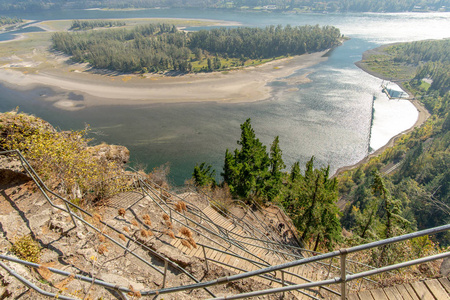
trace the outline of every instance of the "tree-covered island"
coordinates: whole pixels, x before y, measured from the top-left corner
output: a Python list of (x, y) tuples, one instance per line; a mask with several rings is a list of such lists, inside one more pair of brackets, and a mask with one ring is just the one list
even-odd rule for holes
[(138, 72), (142, 73), (166, 71), (195, 72), (205, 72), (217, 70), (224, 70), (241, 66), (251, 59), (251, 64), (261, 63), (277, 58), (326, 50), (340, 44), (342, 37), (339, 29), (331, 26), (321, 27), (317, 26), (269, 26), (265, 28), (253, 28), (247, 27), (214, 29), (195, 32), (179, 31), (175, 25), (167, 24), (149, 24), (127, 29), (92, 30), (84, 32), (59, 32), (52, 35), (53, 49), (69, 54), (74, 62), (88, 62), (93, 68), (106, 69), (122, 72)]

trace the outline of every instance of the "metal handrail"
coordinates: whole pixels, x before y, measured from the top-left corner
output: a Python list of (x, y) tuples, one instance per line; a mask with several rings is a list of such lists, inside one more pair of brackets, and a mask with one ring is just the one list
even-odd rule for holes
[[(76, 227), (76, 219), (80, 221), (94, 230), (99, 233), (101, 233), (109, 240), (143, 262), (163, 275), (166, 271), (159, 270), (159, 269), (148, 262), (143, 258), (139, 256), (122, 245), (111, 237), (105, 234), (100, 230), (86, 221), (81, 217), (73, 213), (70, 207), (73, 207), (92, 218), (92, 214), (91, 214), (80, 207), (74, 204), (50, 190), (47, 187), (27, 161), (18, 150), (12, 150), (10, 151), (0, 152), (2, 154), (14, 153), (18, 155), (24, 168), (36, 183), (38, 187), (51, 205), (69, 214), (73, 221)], [(126, 238), (144, 248), (158, 258), (169, 263), (176, 268), (185, 273), (192, 279), (197, 282), (200, 282), (185, 270), (175, 263), (162, 256), (138, 241), (133, 239), (125, 233), (100, 220), (99, 222), (118, 233), (122, 233)], [(66, 205), (66, 210), (54, 204), (47, 195), (46, 191), (63, 201)], [(269, 266), (269, 264), (262, 259), (245, 249), (242, 250), (266, 263), (261, 265)], [(141, 180), (138, 180), (142, 183), (151, 190), (152, 190), (146, 183)], [(172, 208), (162, 201), (168, 208), (172, 210)], [(156, 202), (163, 211), (166, 211)], [(240, 256), (242, 260), (247, 258)], [(252, 261), (253, 265), (258, 262)], [(178, 222), (183, 223), (176, 219), (174, 219)], [(132, 176), (138, 178), (141, 176)], [(153, 200), (153, 197), (149, 197)]]
[[(290, 255), (295, 257), (297, 255), (284, 252), (276, 249), (263, 247), (259, 245), (251, 244), (243, 241), (239, 241), (239, 243), (245, 244), (262, 249), (269, 251), (275, 252), (282, 255)], [(259, 241), (262, 243), (266, 243), (270, 242), (275, 244), (275, 242), (267, 240), (261, 240), (259, 239), (240, 236), (239, 234), (232, 232), (230, 233), (243, 238), (247, 238)], [(324, 266), (331, 267), (334, 269), (340, 270), (340, 268), (334, 265), (327, 264), (320, 261), (316, 264)], [(175, 211), (163, 200), (154, 192), (153, 192), (161, 201), (167, 208), (181, 215), (179, 212)], [(307, 251), (316, 254), (321, 254), (318, 252), (313, 251), (306, 249), (299, 249), (294, 246), (288, 245), (284, 245), (301, 251)], [(302, 279), (308, 281), (312, 281), (294, 273), (292, 273), (293, 276), (298, 277)], [(377, 282), (367, 278), (363, 279), (371, 283), (375, 283)], [(165, 190), (169, 194), (176, 197), (181, 198), (173, 194), (169, 191)], [(213, 247), (210, 248), (220, 252), (224, 252), (223, 251)], [(229, 242), (230, 240), (228, 236), (222, 238)], [(190, 206), (197, 207), (188, 201), (186, 201)], [(237, 255), (239, 257), (244, 260), (248, 259), (240, 255)], [(346, 271), (347, 274), (351, 275), (355, 273), (349, 271)], [(196, 223), (199, 227), (201, 225), (190, 219), (191, 222)], [(199, 234), (199, 232), (191, 227), (188, 228), (195, 231)], [(143, 182), (149, 189), (153, 189), (144, 182)], [(205, 217), (211, 222), (213, 221), (207, 216)], [(266, 262), (265, 266), (270, 266), (271, 264)], [(156, 183), (152, 182), (153, 185), (160, 186)], [(373, 268), (373, 267), (367, 265), (361, 264), (368, 267)], [(175, 219), (177, 221), (182, 225), (182, 222)], [(354, 263), (359, 263), (355, 262), (349, 260), (349, 262)], [(253, 256), (259, 258), (258, 256), (252, 254)], [(333, 293), (333, 290), (328, 290)], [(237, 217), (233, 215), (234, 218), (238, 218)], [(258, 262), (253, 261), (254, 264)], [(203, 213), (199, 208), (198, 210)], [(212, 203), (209, 200), (208, 203)], [(205, 255), (205, 259), (209, 259), (206, 257)], [(236, 255), (232, 255), (232, 256), (236, 256)], [(209, 197), (208, 195), (205, 196)], [(230, 251), (230, 249), (227, 250)]]
[[(249, 227), (253, 232), (251, 233), (258, 232), (259, 232), (261, 236), (265, 237), (266, 235), (262, 232), (258, 228), (251, 224), (249, 224), (236, 216), (233, 213), (222, 210), (220, 207), (215, 206), (217, 211), (218, 210), (223, 214), (234, 220), (238, 220), (239, 222), (237, 223), (241, 228), (245, 230), (241, 223), (242, 222)], [(261, 226), (267, 230), (268, 230), (265, 225), (251, 210), (246, 203), (243, 202), (239, 200), (235, 200), (235, 202), (240, 202), (245, 206), (246, 210), (246, 212), (250, 212), (252, 215), (258, 222)], [(211, 206), (211, 202), (209, 199), (213, 200), (209, 195), (204, 192), (200, 190), (199, 192), (205, 196), (210, 204)], [(263, 240), (259, 239), (263, 243), (267, 240)], [(280, 245), (279, 242), (278, 245)]]
[[(237, 267), (224, 262), (219, 261), (214, 259), (208, 258), (205, 255), (205, 260), (207, 260), (227, 266), (236, 269), (240, 271), (246, 272), (246, 270)], [(309, 279), (293, 272), (283, 270), (284, 273), (308, 282), (312, 282), (313, 281)], [(229, 253), (225, 251), (222, 251), (212, 247), (202, 244), (198, 243), (198, 245), (207, 248), (235, 257), (239, 257), (238, 255), (234, 255)], [(258, 275), (258, 276), (271, 281), (279, 283), (284, 285), (282, 280), (277, 278), (276, 276), (271, 277), (273, 276), (268, 277), (260, 275)], [(326, 290), (336, 295), (340, 295), (339, 293), (333, 290), (327, 288), (323, 288)], [(242, 258), (245, 260), (250, 261), (249, 259)], [(266, 268), (267, 267), (271, 265), (269, 265), (265, 265)], [(264, 266), (262, 263), (261, 266)]]
[[(439, 254), (418, 259), (385, 267), (370, 271), (356, 274), (343, 279), (342, 277), (335, 277), (334, 279), (326, 280), (304, 284), (295, 285), (284, 287), (264, 290), (247, 293), (238, 294), (225, 297), (212, 298), (217, 300), (236, 299), (248, 298), (253, 297), (266, 295), (270, 294), (279, 293), (290, 291), (298, 289), (303, 289), (313, 287), (322, 287), (333, 284), (344, 284), (349, 281), (385, 272), (402, 268), (414, 265), (432, 261), (445, 258), (450, 256), (450, 252), (448, 252)], [(341, 299), (347, 299), (345, 293), (341, 293)]]
[[(117, 285), (106, 282), (98, 279), (71, 273), (54, 268), (50, 267), (44, 267), (51, 272), (60, 275), (68, 277), (73, 276), (73, 278), (79, 280), (83, 281), (104, 287), (108, 289), (116, 291), (120, 293), (127, 292), (125, 293), (132, 292), (130, 289), (123, 287), (118, 287)], [(41, 289), (29, 281), (1, 262), (0, 261), (0, 266), (9, 272), (13, 276), (26, 285), (31, 288), (35, 290), (41, 294), (55, 299), (76, 300), (76, 298), (69, 297), (59, 294), (55, 294), (47, 292)], [(2, 259), (21, 264), (30, 267), (37, 269), (41, 268), (43, 266), (38, 264), (22, 260), (17, 258), (4, 255), (0, 255), (0, 259)]]
[[(201, 224), (189, 218), (188, 219), (189, 221), (206, 230), (210, 233), (224, 240), (231, 245), (231, 244), (236, 246), (240, 249), (244, 251), (248, 254), (256, 258), (257, 259), (262, 261), (268, 265), (270, 265), (268, 262), (251, 252), (241, 245), (238, 244), (242, 242), (234, 239), (231, 239), (227, 236), (219, 236), (219, 235), (215, 233), (210, 231)], [(180, 213), (169, 206), (165, 201), (161, 199), (153, 192), (151, 187), (145, 182), (141, 180), (140, 180), (142, 184), (144, 184), (148, 189), (152, 191), (154, 195), (158, 197), (161, 201), (168, 209), (174, 213), (186, 218), (186, 216)], [(197, 208), (202, 214), (202, 215), (204, 215), (199, 217), (203, 217), (209, 222), (207, 223), (214, 224), (217, 228), (221, 227), (213, 222), (210, 218), (199, 209)], [(181, 224), (183, 224), (181, 220), (174, 219)], [(253, 246), (261, 248), (261, 246), (255, 245), (251, 245)], [(157, 203), (153, 198), (149, 195), (152, 200), (156, 203)], [(194, 204), (187, 202), (194, 207), (196, 207)], [(263, 239), (261, 242), (264, 243)]]
[[(247, 242), (241, 241), (241, 243), (251, 245), (255, 247), (274, 252), (278, 254), (290, 256), (295, 259), (299, 259), (303, 258), (303, 256), (296, 254), (270, 248), (263, 247), (259, 245), (255, 244), (251, 244)], [(314, 251), (304, 248), (302, 248), (286, 244), (282, 244), (283, 248), (289, 248), (294, 250), (307, 252), (314, 255), (323, 254), (320, 252)], [(245, 237), (238, 234), (234, 232), (231, 232), (233, 235), (247, 239), (258, 241), (265, 244), (269, 244), (280, 245), (275, 242), (270, 240), (262, 240), (257, 238), (251, 237)], [(358, 265), (372, 269), (375, 269), (375, 267), (359, 262), (352, 260), (348, 259), (347, 262)], [(223, 211), (222, 209), (218, 208), (222, 213), (230, 217), (235, 220), (242, 220), (233, 214), (234, 213)], [(235, 200), (243, 204), (247, 211), (250, 211), (255, 218), (261, 223), (259, 219), (251, 210), (246, 203), (240, 200)], [(322, 266), (330, 267), (330, 265), (322, 262), (318, 262), (316, 263)], [(332, 269), (340, 270), (340, 266), (331, 265)], [(263, 211), (262, 207), (258, 203), (254, 202), (260, 211)], [(200, 191), (202, 194), (211, 199), (209, 195), (202, 191)], [(374, 281), (366, 278), (363, 279), (369, 282), (375, 283)], [(269, 214), (276, 215), (278, 218), (278, 215), (271, 212), (266, 212)], [(284, 214), (281, 214), (286, 224), (287, 222), (284, 218)], [(348, 274), (353, 274), (351, 271), (347, 271)], [(284, 212), (283, 208), (276, 206), (280, 209)], [(211, 203), (211, 201), (207, 199), (208, 202)], [(250, 224), (251, 227), (255, 227), (254, 226)], [(289, 230), (292, 231), (290, 227)], [(243, 226), (239, 224), (241, 227)]]
[[(170, 207), (165, 200), (161, 199), (151, 186), (150, 186), (143, 180), (139, 174), (134, 174), (133, 178), (137, 179), (140, 184), (141, 190), (143, 185), (157, 197), (169, 210), (185, 218), (208, 231), (212, 234), (217, 236), (225, 240), (229, 243), (235, 244), (236, 240), (228, 238), (228, 234), (226, 237), (220, 236), (213, 232), (211, 232), (206, 228), (197, 222), (189, 218)], [(243, 256), (228, 248), (227, 248), (201, 233), (201, 232), (177, 219), (172, 217), (172, 219), (194, 231), (215, 243), (233, 253), (232, 255), (241, 259), (246, 260), (253, 264), (263, 266), (270, 266), (271, 264), (243, 248), (239, 246), (239, 249), (243, 250), (249, 254), (265, 262), (266, 263), (260, 263), (254, 260), (250, 260)], [(284, 254), (291, 255), (283, 251), (263, 247), (258, 245), (254, 245), (243, 241), (238, 241), (241, 243), (253, 246), (262, 249), (278, 253), (283, 255)], [(222, 227), (213, 223), (211, 219), (206, 215), (194, 204), (188, 201), (186, 201), (189, 205), (193, 207), (202, 214), (202, 216), (196, 215), (202, 218), (206, 217), (209, 222), (214, 224), (219, 229)], [(159, 203), (152, 198), (144, 188), (143, 190), (144, 194), (147, 194), (151, 200), (152, 200), (166, 213), (168, 212), (163, 209)], [(161, 187), (156, 183), (151, 181), (152, 184), (162, 189), (171, 195), (181, 199), (183, 199)], [(297, 274), (289, 272), (292, 275), (307, 281), (312, 281)], [(263, 243), (272, 242), (270, 243), (276, 244), (277, 243), (267, 240), (261, 240), (253, 238), (249, 239), (257, 240)], [(225, 251), (212, 247), (207, 247), (223, 253)], [(129, 206), (129, 208), (138, 203), (141, 199)], [(370, 282), (374, 282), (375, 281), (365, 278), (364, 279)], [(285, 245), (296, 249), (298, 249), (295, 246)], [(313, 251), (306, 249), (300, 249), (306, 251), (313, 252)], [(321, 262), (317, 262), (322, 265), (328, 265)], [(339, 270), (335, 265), (330, 266)], [(348, 271), (347, 270), (348, 275), (354, 274)], [(241, 237), (242, 237), (234, 232), (231, 233)], [(206, 261), (209, 258), (205, 257)], [(243, 237), (244, 238), (250, 238), (248, 237)], [(334, 293), (331, 289), (330, 291)]]
[[(163, 271), (156, 267), (146, 260), (124, 246), (108, 235), (102, 232), (102, 231), (83, 219), (83, 218), (75, 214), (70, 208), (71, 206), (90, 217), (94, 216), (85, 210), (64, 198), (50, 190), (46, 185), (21, 153), (19, 150), (8, 150), (6, 151), (0, 151), (0, 155), (13, 154), (17, 154), (24, 169), (28, 173), (50, 205), (70, 215), (75, 227), (77, 226), (75, 219), (79, 220), (81, 222), (97, 232), (103, 235), (112, 242), (144, 263), (162, 275), (167, 271)], [(167, 268), (167, 264), (169, 264), (185, 274), (194, 281), (198, 283), (200, 281), (187, 271), (176, 263), (157, 253), (152, 249), (137, 241), (130, 238), (127, 234), (100, 220), (99, 222), (118, 233), (121, 233), (131, 241), (144, 248), (157, 258), (167, 262), (164, 267)], [(66, 209), (54, 204), (52, 200), (47, 195), (46, 191), (53, 195), (64, 202)], [(211, 296), (215, 296), (212, 292), (206, 289), (206, 290)]]
[[(263, 259), (257, 256), (241, 246), (237, 244), (235, 240), (232, 240), (227, 237), (220, 236), (213, 232), (212, 232), (202, 225), (195, 221), (189, 218), (184, 215), (173, 209), (164, 202), (166, 201), (162, 201), (170, 211), (183, 217), (186, 218), (193, 223), (207, 231), (211, 234), (216, 236), (224, 240), (232, 246), (233, 245), (237, 247), (248, 254), (262, 261), (267, 265), (270, 265)], [(185, 224), (181, 221), (173, 217), (172, 218), (172, 219), (194, 231), (200, 234), (204, 237), (224, 248), (226, 248), (226, 247), (206, 236), (190, 226)], [(147, 194), (150, 198), (152, 200), (162, 209), (162, 208), (147, 192)], [(213, 222), (209, 218), (208, 216), (208, 218), (212, 224)], [(146, 184), (147, 183), (143, 182), (142, 183), (146, 185)], [(148, 185), (146, 186), (151, 189)]]
[[(198, 243), (200, 245), (218, 252), (227, 254), (249, 262), (260, 268), (261, 266), (266, 267), (272, 265), (268, 263), (261, 263), (247, 258), (243, 256), (238, 254), (234, 251), (230, 249), (226, 251), (221, 250), (214, 247), (209, 246)], [(285, 273), (301, 279), (307, 281), (311, 281), (311, 280), (299, 275), (289, 271), (285, 271)], [(242, 241), (238, 241), (240, 242), (273, 252), (273, 249), (263, 247), (254, 245)], [(210, 238), (204, 235), (198, 231), (194, 228), (193, 228), (188, 225), (184, 224), (185, 226), (194, 231), (211, 240)], [(235, 266), (230, 265), (220, 262), (220, 263), (229, 267), (243, 271), (243, 269), (236, 268)], [(167, 205), (166, 201), (160, 199), (168, 209), (173, 211), (171, 207)], [(216, 260), (209, 258), (205, 254), (205, 260), (209, 260), (214, 262), (218, 262)], [(325, 288), (324, 289), (332, 293), (336, 293), (335, 291)], [(181, 224), (183, 224), (183, 222), (176, 219), (172, 217), (173, 219)], [(189, 219), (191, 222), (195, 223), (199, 226), (202, 226), (193, 220)], [(222, 247), (226, 249), (223, 245), (217, 243), (216, 241), (212, 240), (214, 242)], [(277, 279), (278, 280), (271, 280), (279, 283), (282, 281)], [(181, 215), (182, 214), (174, 210), (174, 213)], [(255, 254), (247, 252), (247, 253), (257, 257)], [(279, 253), (283, 253), (281, 251), (275, 250)], [(152, 193), (159, 198), (156, 193)], [(149, 195), (154, 202), (155, 200)], [(308, 295), (312, 298), (314, 296)], [(147, 186), (148, 188), (150, 189), (152, 188)], [(266, 241), (260, 241), (264, 243)], [(229, 252), (235, 252), (233, 254)], [(262, 260), (259, 256), (258, 258)], [(142, 183), (146, 184), (145, 182)]]
[[(261, 275), (277, 271), (283, 271), (288, 268), (290, 268), (340, 256), (341, 266), (341, 272), (340, 276), (333, 279), (283, 287), (232, 296), (229, 296), (225, 299), (235, 299), (253, 296), (269, 294), (313, 287), (341, 283), (341, 298), (345, 300), (346, 294), (346, 283), (353, 280), (401, 268), (450, 256), (450, 252), (443, 253), (402, 263), (384, 267), (351, 275), (347, 275), (345, 271), (347, 255), (353, 253), (407, 240), (423, 236), (450, 230), (450, 224), (437, 227), (395, 237), (362, 245), (318, 255), (313, 257), (304, 258), (299, 260), (244, 273), (235, 275), (222, 277), (208, 282), (198, 282), (194, 284), (141, 292), (142, 295), (153, 295), (183, 291), (207, 287)], [(71, 212), (68, 207), (68, 213), (73, 217), (84, 223), (88, 223), (81, 218)], [(44, 193), (50, 204), (55, 207), (66, 212), (66, 210), (52, 203), (48, 196)], [(77, 206), (60, 197), (65, 203), (77, 208)], [(125, 292), (128, 290), (120, 288), (115, 288)], [(31, 173), (29, 173), (36, 182), (36, 180)], [(6, 153), (12, 153), (16, 151), (10, 151)], [(38, 184), (39, 189), (43, 188)], [(20, 152), (15, 152), (21, 156)], [(216, 298), (220, 300), (226, 298)], [(25, 166), (23, 167), (29, 172)], [(1, 155), (5, 152), (0, 152)], [(45, 184), (42, 185), (46, 188)], [(36, 174), (37, 178), (40, 179)]]

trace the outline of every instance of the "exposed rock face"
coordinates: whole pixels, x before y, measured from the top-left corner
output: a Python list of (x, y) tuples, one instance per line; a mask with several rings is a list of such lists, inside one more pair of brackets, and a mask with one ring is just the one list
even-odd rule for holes
[(27, 175), (23, 173), (23, 170), (20, 162), (9, 157), (0, 157), (0, 189), (3, 189), (7, 187), (13, 186), (24, 183), (32, 179), (27, 176)]
[(114, 161), (119, 163), (126, 164), (129, 160), (130, 156), (130, 152), (129, 151), (126, 147), (118, 145), (110, 145), (103, 143), (102, 144), (88, 148), (95, 157), (109, 161)]

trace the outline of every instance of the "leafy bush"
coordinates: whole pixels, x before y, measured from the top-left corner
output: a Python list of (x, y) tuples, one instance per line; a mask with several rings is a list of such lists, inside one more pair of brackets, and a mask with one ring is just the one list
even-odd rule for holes
[(30, 235), (26, 235), (16, 239), (12, 246), (11, 245), (10, 251), (17, 255), (21, 259), (31, 262), (35, 263), (39, 263), (40, 261), (41, 247)]
[(0, 147), (10, 150), (19, 149), (45, 182), (59, 186), (60, 192), (65, 193), (69, 198), (74, 199), (88, 196), (89, 200), (98, 200), (112, 195), (123, 190), (127, 185), (127, 181), (122, 177), (123, 169), (119, 163), (94, 155), (87, 145), (90, 139), (86, 138), (88, 130), (61, 132), (55, 130), (51, 125), (36, 117), (20, 113), (10, 112), (2, 115), (0, 119)]

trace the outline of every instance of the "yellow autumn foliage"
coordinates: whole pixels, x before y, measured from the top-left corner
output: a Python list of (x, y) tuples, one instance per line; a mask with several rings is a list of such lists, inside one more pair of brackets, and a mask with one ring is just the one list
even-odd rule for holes
[(87, 137), (88, 129), (77, 131), (57, 131), (47, 123), (33, 116), (15, 112), (9, 112), (1, 115), (0, 122), (0, 147), (8, 150), (19, 149), (36, 171), (46, 183), (59, 186), (59, 192), (65, 193), (69, 198), (73, 199), (81, 197), (90, 201), (99, 200), (126, 189), (127, 181), (123, 175), (123, 167), (117, 162), (94, 156), (87, 146), (90, 141)]

